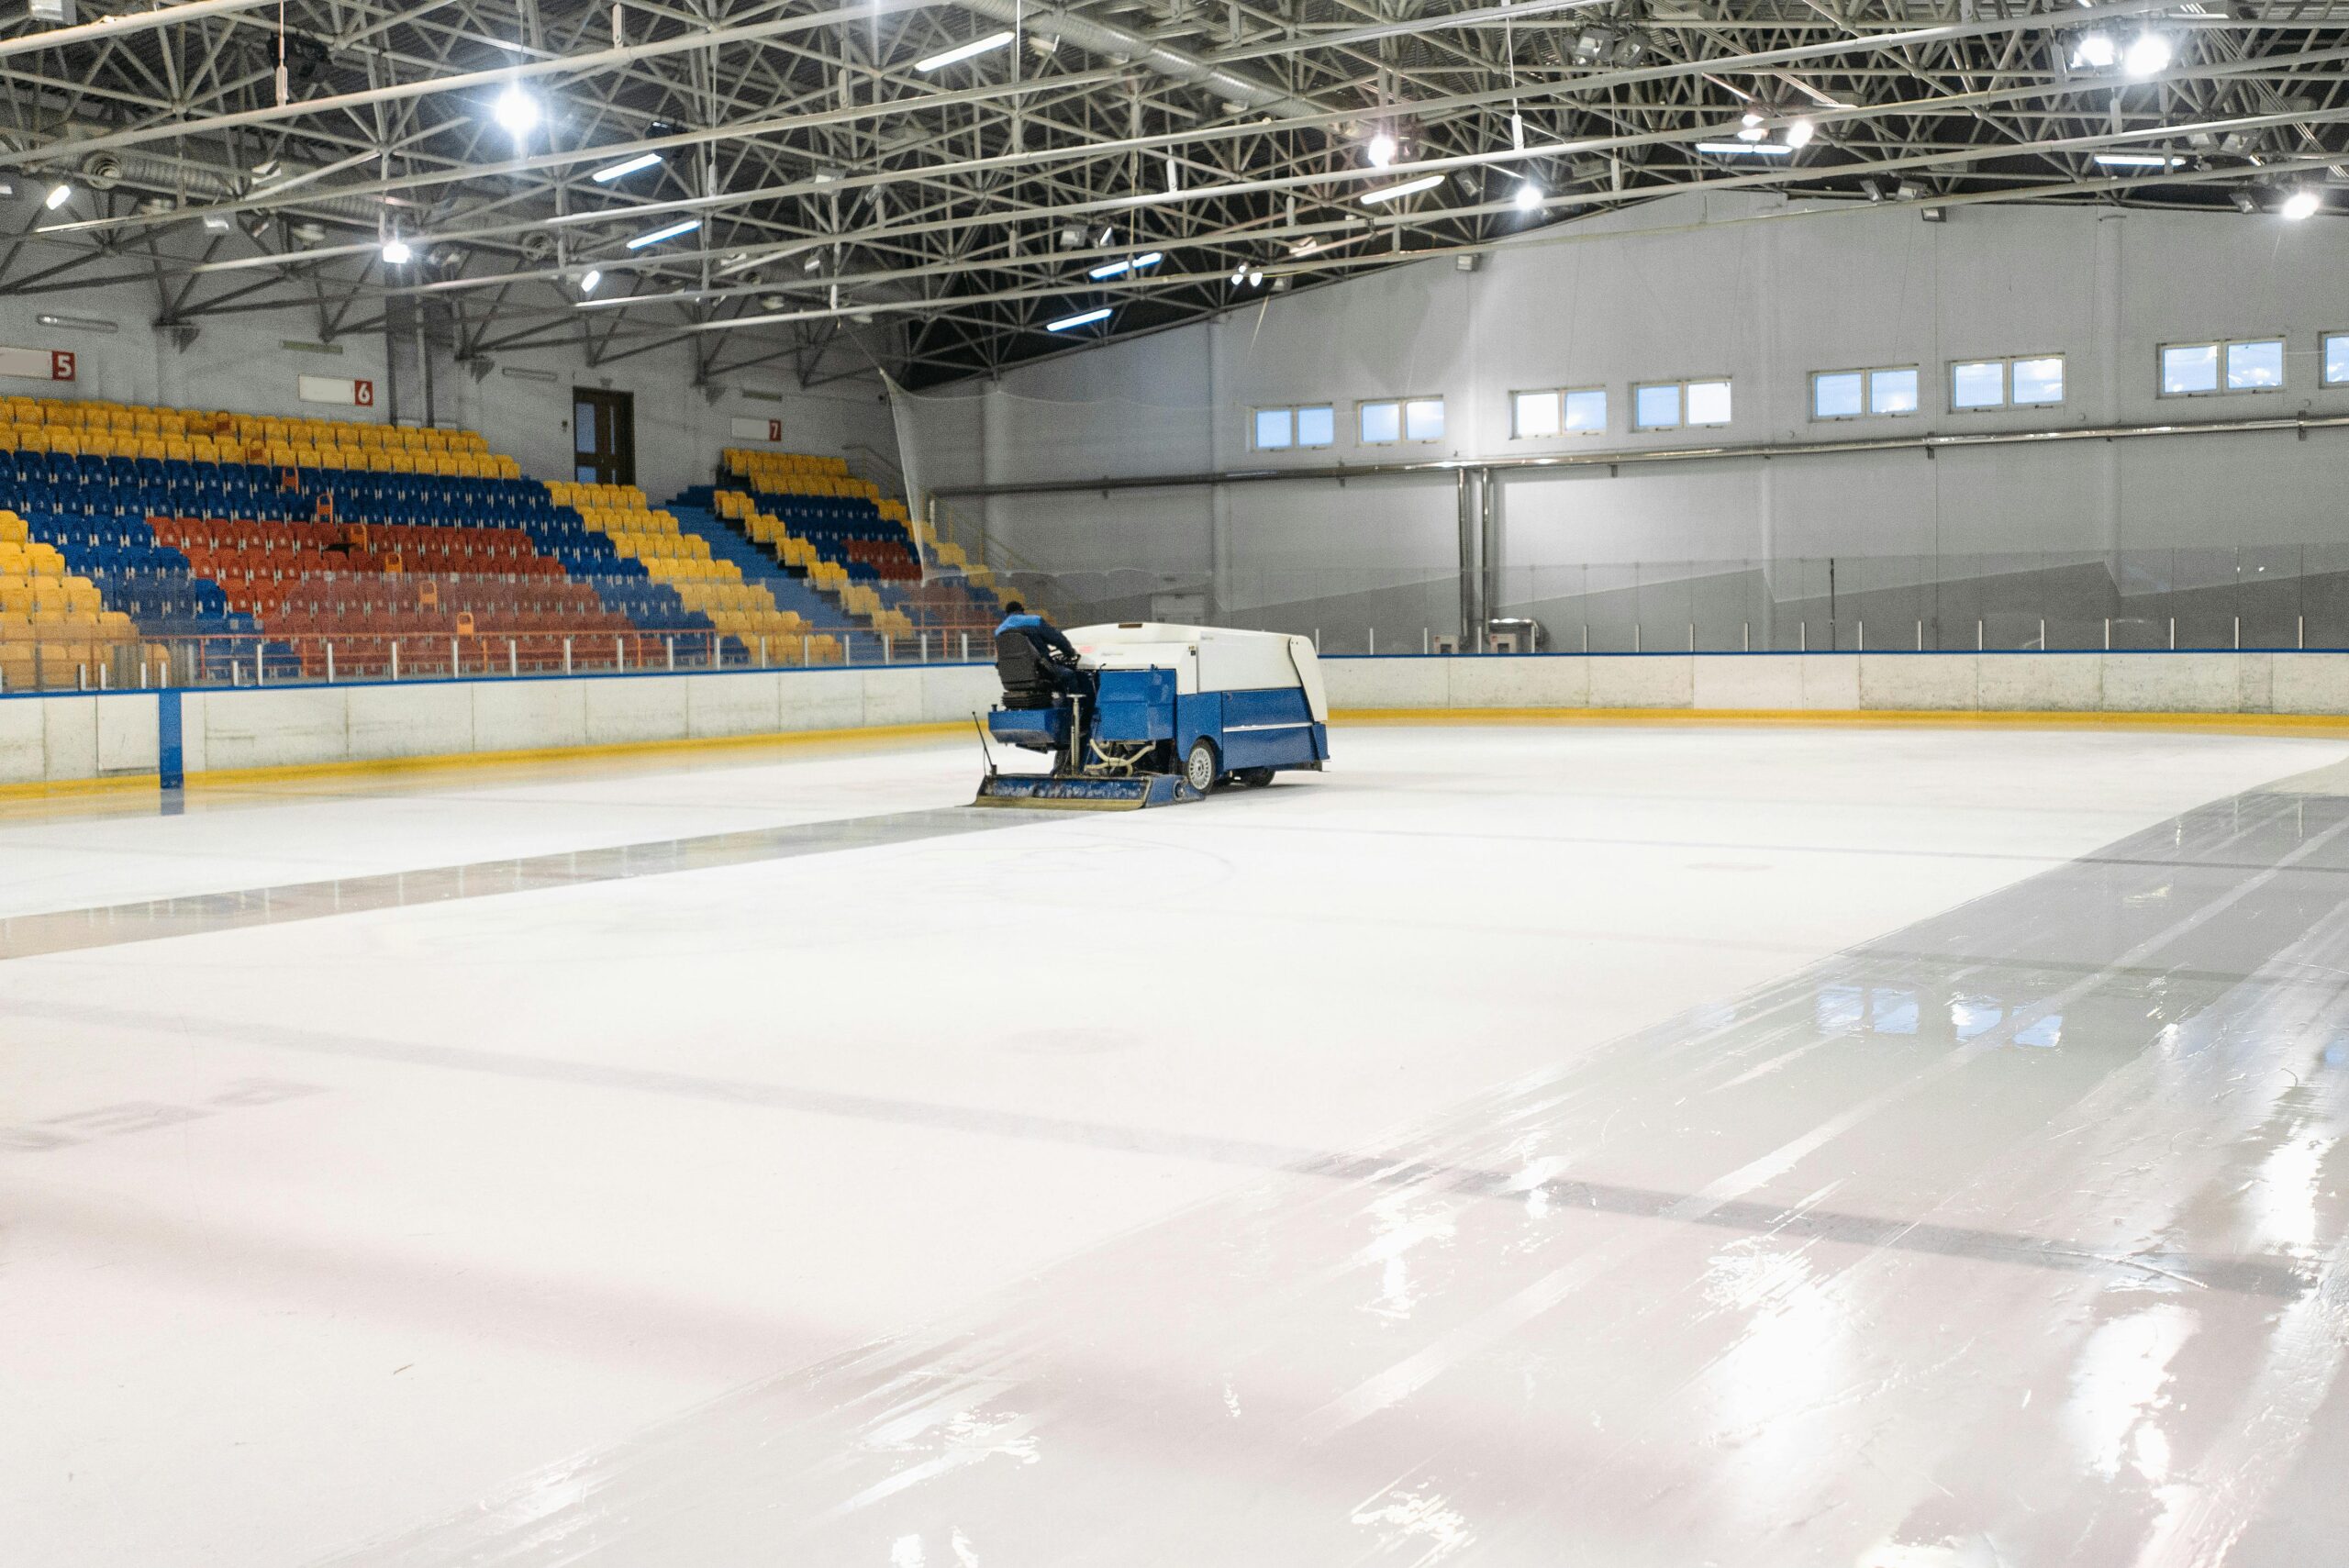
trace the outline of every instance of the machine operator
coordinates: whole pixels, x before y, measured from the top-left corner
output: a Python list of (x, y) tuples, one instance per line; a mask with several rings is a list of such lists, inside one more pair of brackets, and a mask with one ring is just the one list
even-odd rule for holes
[(1079, 666), (1077, 650), (1058, 628), (1015, 599), (1006, 602), (1006, 616), (995, 632), (998, 668), (1004, 673), (1008, 691), (1021, 685), (1048, 687), (1051, 691), (1091, 696), (1095, 689), (1092, 676)]

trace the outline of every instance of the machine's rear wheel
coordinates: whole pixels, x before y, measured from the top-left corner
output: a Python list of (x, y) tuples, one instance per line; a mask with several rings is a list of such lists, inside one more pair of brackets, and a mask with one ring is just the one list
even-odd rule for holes
[(1275, 771), (1266, 766), (1237, 770), (1232, 776), (1237, 783), (1247, 787), (1262, 787), (1272, 784)]
[(1190, 787), (1203, 795), (1208, 792), (1216, 783), (1219, 772), (1219, 759), (1214, 743), (1204, 736), (1194, 741), (1186, 757), (1184, 767), (1184, 778)]

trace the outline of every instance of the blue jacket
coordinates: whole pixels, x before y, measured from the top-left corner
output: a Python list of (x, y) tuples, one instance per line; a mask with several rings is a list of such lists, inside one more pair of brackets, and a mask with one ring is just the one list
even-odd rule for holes
[(1071, 663), (1077, 662), (1078, 652), (1065, 636), (1041, 617), (1030, 613), (1019, 613), (1007, 616), (996, 629), (995, 635), (998, 638), (1008, 631), (1028, 631), (1044, 647)]

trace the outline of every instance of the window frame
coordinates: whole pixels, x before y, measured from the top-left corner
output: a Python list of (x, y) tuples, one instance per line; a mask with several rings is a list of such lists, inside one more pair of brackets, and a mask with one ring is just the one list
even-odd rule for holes
[[(1448, 437), (1448, 408), (1444, 414), (1446, 433), (1431, 437), (1412, 437), (1408, 430), (1408, 407), (1411, 404), (1431, 402), (1442, 409), (1446, 400), (1442, 394), (1428, 395), (1404, 395), (1357, 399), (1357, 444), (1366, 447), (1390, 447), (1412, 444), (1433, 445), (1442, 443)], [(1376, 406), (1392, 406), (1395, 412), (1397, 436), (1390, 439), (1373, 439), (1364, 432), (1363, 417), (1367, 410)]]
[[(1872, 367), (1865, 372), (1865, 395), (1866, 417), (1890, 418), (1918, 417), (1923, 412), (1921, 366), (1918, 364), (1894, 364)], [(1912, 406), (1906, 409), (1883, 410), (1877, 407), (1876, 380), (1882, 375), (1905, 373), (1911, 377)]]
[[(1675, 378), (1631, 382), (1631, 386), (1630, 427), (1634, 435), (1675, 430), (1726, 428), (1734, 422), (1734, 375), (1722, 373), (1697, 374)], [(1688, 394), (1693, 387), (1718, 384), (1728, 389), (1731, 400), (1731, 418), (1722, 420), (1698, 422), (1690, 419)], [(1641, 391), (1669, 387), (1675, 393), (1675, 419), (1670, 424), (1642, 423), (1638, 404)]]
[(2321, 330), (2319, 335), (2318, 362), (2319, 390), (2349, 388), (2349, 373), (2336, 379), (2329, 374), (2332, 345), (2337, 342), (2349, 346), (2349, 329)]
[[(1327, 450), (1335, 446), (1334, 403), (1309, 402), (1301, 404), (1251, 406), (1248, 424), (1249, 450), (1252, 452), (1273, 455), (1301, 450)], [(1265, 414), (1281, 414), (1286, 416), (1290, 440), (1284, 446), (1264, 446), (1259, 439), (1259, 419)], [(1331, 436), (1329, 441), (1308, 442), (1303, 438), (1303, 415), (1314, 410), (1326, 410), (1331, 415)]]
[[(1840, 423), (1861, 419), (1912, 417), (1922, 413), (1922, 389), (1921, 366), (1913, 362), (1880, 365), (1836, 367), (1809, 372), (1809, 417), (1812, 422)], [(1819, 384), (1824, 377), (1856, 376), (1860, 382), (1859, 408), (1852, 414), (1822, 414), (1819, 412)], [(1906, 410), (1880, 411), (1876, 406), (1876, 380), (1879, 375), (1905, 372), (1916, 376), (1916, 406)]]
[[(1867, 417), (1868, 370), (1865, 367), (1838, 367), (1813, 371), (1809, 375), (1809, 417), (1812, 422), (1842, 422)], [(1820, 412), (1820, 387), (1823, 379), (1847, 377), (1855, 378), (1858, 384), (1858, 406), (1852, 414), (1823, 414)]]
[[(2190, 339), (2160, 342), (2155, 345), (2155, 396), (2160, 399), (2187, 399), (2234, 395), (2254, 395), (2284, 392), (2288, 389), (2289, 333), (2274, 332), (2232, 339)], [(2165, 385), (2165, 357), (2173, 350), (2207, 348), (2215, 350), (2215, 384), (2208, 389), (2170, 392)], [(2281, 377), (2275, 384), (2237, 386), (2229, 384), (2229, 352), (2236, 348), (2273, 343), (2277, 346)], [(2342, 385), (2349, 383), (2322, 383), (2321, 346), (2320, 347), (2320, 384)]]
[[(1975, 355), (1954, 358), (1946, 361), (1943, 386), (1949, 414), (1955, 415), (1976, 415), (2019, 409), (2037, 409), (2064, 406), (2069, 399), (2068, 355), (2061, 350), (1992, 355)], [(2017, 401), (2014, 393), (2014, 367), (2021, 361), (2054, 361), (2059, 365), (2060, 395), (2052, 400)], [(1960, 368), (1995, 364), (1999, 370), (1999, 399), (1994, 403), (1961, 403), (1957, 396), (1956, 377)], [(1919, 399), (1921, 406), (1921, 375)]]
[[(1521, 388), (1508, 393), (1511, 440), (1549, 440), (1588, 438), (1606, 435), (1612, 412), (1607, 408), (1607, 386), (1600, 384)], [(1552, 400), (1557, 415), (1557, 429), (1545, 434), (1527, 434), (1519, 428), (1519, 399), (1539, 395)], [(1601, 400), (1601, 420), (1596, 428), (1575, 429), (1568, 423), (1567, 408), (1570, 396), (1597, 395)]]

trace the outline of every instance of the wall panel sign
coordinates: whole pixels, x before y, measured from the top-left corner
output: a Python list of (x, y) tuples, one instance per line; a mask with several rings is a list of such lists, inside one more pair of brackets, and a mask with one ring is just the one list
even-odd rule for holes
[(731, 433), (735, 439), (780, 443), (784, 439), (783, 423), (780, 419), (759, 419), (736, 417), (731, 420)]
[(27, 379), (72, 382), (76, 378), (75, 356), (73, 351), (26, 347), (0, 347), (0, 376)]
[(375, 389), (373, 380), (359, 378), (340, 378), (303, 374), (298, 377), (298, 395), (302, 401), (360, 407), (373, 407), (375, 404)]

